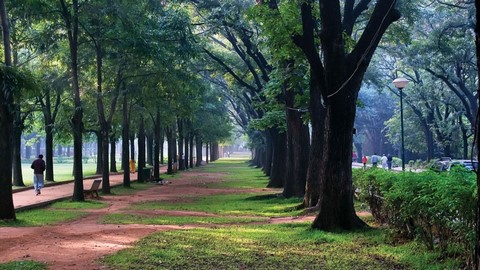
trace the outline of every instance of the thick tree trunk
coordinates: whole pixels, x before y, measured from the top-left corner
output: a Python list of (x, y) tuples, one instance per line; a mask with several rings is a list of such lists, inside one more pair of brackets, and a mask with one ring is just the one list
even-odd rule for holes
[(200, 137), (200, 136), (197, 135), (195, 138), (196, 138), (196, 156), (197, 158), (195, 166), (197, 167), (202, 165), (202, 141)]
[(194, 146), (194, 136), (191, 132), (189, 139), (190, 149), (189, 148), (190, 152), (190, 166), (188, 167), (193, 168), (195, 165), (193, 152), (195, 147)]
[[(474, 263), (475, 269), (480, 270), (480, 170), (476, 169), (477, 178), (476, 207), (475, 230), (476, 241), (475, 243), (474, 256), (475, 254)], [(475, 1), (476, 13), (475, 39), (476, 49), (476, 55), (477, 75), (480, 79), (480, 1)], [(480, 160), (480, 121), (477, 120), (480, 119), (480, 110), (477, 110), (476, 116), (476, 120), (474, 124), (475, 128), (475, 137), (476, 139), (475, 144), (477, 160)], [(477, 95), (478, 101), (480, 104), (480, 84), (477, 84)]]
[(103, 135), (101, 131), (101, 130), (97, 132), (95, 132), (97, 139), (97, 147), (96, 166), (96, 174), (102, 174), (103, 168), (102, 151), (103, 151), (102, 147)]
[(112, 134), (110, 137), (110, 172), (114, 172), (115, 173), (119, 171), (117, 171), (116, 158), (116, 140), (114, 136)]
[[(51, 124), (46, 125), (45, 130), (46, 134), (45, 135), (45, 146), (46, 144), (45, 153), (45, 157), (46, 167), (45, 176), (45, 180), (53, 182), (54, 180), (53, 159), (53, 147), (54, 149), (53, 142), (53, 123)], [(27, 159), (29, 158), (28, 156)]]
[(349, 230), (363, 227), (367, 225), (356, 215), (353, 202), (352, 170), (351, 166), (352, 156), (353, 129), (355, 114), (356, 94), (352, 94), (341, 97), (339, 96), (331, 99), (327, 111), (325, 130), (325, 140), (323, 162), (324, 173), (320, 175), (323, 178), (320, 187), (320, 195), (318, 203), (319, 208), (319, 212), (311, 227), (329, 231), (336, 229), (342, 229)]
[(262, 162), (262, 168), (265, 174), (270, 177), (271, 173), (272, 165), (273, 152), (273, 148), (272, 135), (271, 135), (269, 130), (267, 130), (263, 132), (265, 140), (265, 146), (264, 159)]
[(287, 170), (284, 188), (283, 192), (283, 196), (287, 198), (295, 196), (296, 197), (301, 197), (305, 195), (306, 178), (308, 169), (308, 162), (310, 147), (310, 139), (308, 126), (304, 124), (301, 118), (301, 111), (290, 109), (295, 107), (295, 93), (292, 89), (290, 90), (284, 89), (287, 123)]
[(13, 183), (14, 186), (25, 186), (23, 180), (22, 168), (21, 159), (21, 138), (23, 127), (23, 125), (20, 114), (20, 108), (17, 104), (14, 115), (15, 115), (14, 125), (13, 140)]
[(154, 164), (153, 159), (154, 137), (154, 133), (152, 132), (148, 132), (147, 137), (147, 163), (151, 166), (155, 165)]
[(143, 178), (143, 174), (141, 172), (142, 169), (146, 167), (145, 150), (145, 130), (144, 119), (141, 115), (140, 118), (139, 128), (138, 135), (138, 169), (137, 180), (140, 182), (144, 182), (146, 179)]
[(184, 151), (184, 121), (180, 119), (177, 120), (178, 132), (178, 152), (179, 150), (178, 157), (179, 155), (178, 166), (179, 170), (185, 170), (185, 162), (184, 164), (185, 155), (183, 151)]
[(190, 135), (188, 131), (185, 136), (184, 141), (185, 146), (184, 153), (185, 153), (184, 158), (185, 169), (189, 169), (190, 167), (189, 160), (190, 156), (189, 149), (189, 141)]
[(123, 179), (123, 186), (126, 187), (130, 187), (130, 179), (129, 156), (129, 127), (128, 106), (127, 95), (124, 96), (123, 104), (122, 113), (123, 111), (122, 130), (122, 157)]
[(153, 145), (154, 143), (153, 152), (153, 171), (154, 169), (153, 176), (155, 181), (159, 181), (160, 179), (160, 145), (164, 143), (161, 140), (161, 136), (160, 115), (160, 110), (161, 109), (157, 108), (156, 113), (154, 127), (154, 140)]
[(173, 131), (171, 128), (167, 128), (166, 134), (167, 138), (168, 152), (167, 161), (168, 159), (167, 166), (167, 174), (173, 174), (174, 172), (173, 166), (174, 160), (174, 151), (175, 145), (173, 137)]
[[(101, 153), (98, 154), (100, 158), (102, 165), (102, 194), (110, 194), (111, 192), (109, 178), (110, 173), (109, 170), (109, 136), (110, 138), (109, 131), (109, 126), (107, 123), (103, 123), (100, 127), (101, 140), (100, 143)], [(115, 164), (114, 160), (113, 160), (112, 164)], [(113, 154), (115, 154), (115, 151), (113, 151)]]
[(324, 134), (326, 111), (326, 109), (319, 98), (320, 94), (320, 89), (319, 82), (313, 78), (314, 74), (311, 74), (312, 78), (310, 82), (310, 109), (311, 115), (312, 135), (311, 150), (310, 148), (309, 162), (304, 200), (304, 206), (308, 208), (316, 206), (320, 197), (321, 174), (323, 173), (323, 160), (325, 139)]
[(279, 132), (277, 128), (270, 128), (269, 132), (271, 136), (272, 144), (272, 162), (270, 178), (269, 182), (267, 187), (274, 188), (282, 188), (284, 184), (285, 180), (286, 172), (287, 174), (286, 167), (287, 163), (286, 162), (287, 147), (286, 143), (287, 141), (287, 137), (285, 132)]
[(135, 157), (135, 143), (134, 145), (135, 139), (135, 135), (133, 134), (129, 136), (130, 142), (130, 159), (132, 160), (136, 160)]

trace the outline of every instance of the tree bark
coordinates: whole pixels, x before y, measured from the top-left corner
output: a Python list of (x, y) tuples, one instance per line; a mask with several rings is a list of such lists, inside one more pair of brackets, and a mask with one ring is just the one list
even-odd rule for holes
[(126, 187), (131, 187), (130, 182), (129, 153), (129, 128), (128, 105), (127, 96), (125, 93), (123, 101), (123, 106), (122, 110), (123, 114), (122, 127), (122, 156), (123, 176), (123, 186)]
[(284, 184), (285, 180), (286, 173), (286, 165), (287, 143), (287, 136), (285, 132), (281, 132), (276, 128), (270, 128), (269, 132), (272, 142), (272, 163), (269, 183), (268, 183), (267, 187), (274, 188), (282, 188)]
[(160, 179), (160, 145), (164, 143), (161, 140), (161, 131), (160, 114), (160, 110), (161, 109), (157, 108), (154, 123), (154, 137), (153, 158), (152, 156), (153, 162), (153, 168), (154, 172), (153, 173), (154, 180), (159, 181)]
[(302, 115), (300, 111), (292, 109), (295, 107), (295, 93), (294, 89), (288, 89), (284, 86), (284, 91), (287, 123), (287, 170), (283, 193), (283, 196), (287, 198), (293, 197), (303, 197), (305, 193), (306, 178), (308, 169), (308, 162), (310, 147), (310, 138), (308, 126), (304, 124), (301, 117)]
[(140, 121), (138, 135), (138, 167), (137, 172), (138, 170), (137, 176), (137, 180), (140, 182), (144, 182), (146, 179), (143, 178), (143, 174), (141, 172), (142, 169), (146, 167), (145, 150), (145, 129), (144, 120), (143, 116), (140, 116)]
[(195, 135), (196, 143), (196, 156), (197, 158), (195, 166), (198, 167), (202, 165), (202, 141), (199, 135), (197, 135), (196, 137)]
[(21, 118), (20, 105), (15, 105), (14, 117), (13, 138), (13, 177), (13, 186), (25, 186), (23, 181), (21, 155), (21, 139), (23, 128), (24, 127), (23, 122)]
[(113, 134), (110, 137), (110, 172), (117, 172), (116, 157), (116, 140)]
[(71, 6), (72, 11), (70, 11), (65, 0), (59, 0), (62, 10), (62, 14), (67, 32), (70, 54), (70, 64), (72, 79), (72, 86), (74, 101), (74, 113), (72, 119), (71, 118), (74, 146), (74, 188), (72, 200), (75, 201), (84, 201), (83, 174), (82, 154), (83, 142), (83, 107), (81, 102), (78, 71), (78, 28), (79, 24), (78, 19), (79, 14), (78, 13), (79, 7), (78, 0), (73, 0)]

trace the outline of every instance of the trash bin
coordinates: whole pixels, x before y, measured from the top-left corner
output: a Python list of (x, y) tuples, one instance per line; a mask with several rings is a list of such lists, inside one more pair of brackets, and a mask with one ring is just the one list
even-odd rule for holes
[(140, 170), (139, 169), (138, 180), (139, 182), (150, 181), (151, 179), (151, 174), (152, 168), (150, 167), (145, 167)]

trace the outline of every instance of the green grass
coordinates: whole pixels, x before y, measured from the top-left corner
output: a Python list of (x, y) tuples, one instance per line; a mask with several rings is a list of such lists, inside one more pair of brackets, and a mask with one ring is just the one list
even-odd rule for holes
[(369, 269), (373, 270), (394, 269), (458, 269), (459, 265), (447, 260), (439, 264), (434, 262), (438, 259), (438, 254), (428, 252), (421, 246), (411, 243), (394, 247), (384, 243), (385, 233), (380, 230), (370, 230), (351, 233), (328, 233), (309, 229), (311, 224), (285, 224), (250, 226), (237, 226), (209, 229), (200, 229), (164, 232), (155, 234), (143, 239), (133, 248), (127, 249), (106, 257), (102, 260), (109, 266), (115, 269), (330, 269), (334, 270)]
[(39, 209), (29, 210), (17, 213), (16, 215), (17, 221), (0, 221), (0, 227), (24, 227), (39, 226), (52, 225), (77, 219), (86, 215), (88, 213), (77, 211), (62, 210), (54, 209), (47, 208), (45, 209)]
[(3, 263), (5, 264), (0, 264), (0, 270), (42, 270), (47, 269), (47, 265), (43, 263), (32, 261), (11, 261), (13, 262)]
[[(73, 163), (54, 163), (54, 180), (57, 182), (61, 182), (71, 180), (73, 180), (72, 172), (73, 168)], [(22, 163), (22, 169), (23, 181), (26, 186), (30, 186), (33, 185), (33, 171), (30, 167), (31, 163)], [(96, 163), (92, 162), (87, 163), (83, 163), (82, 165), (84, 177), (92, 176), (95, 175), (96, 169)]]
[(269, 180), (261, 170), (257, 168), (249, 167), (246, 160), (242, 159), (221, 159), (205, 167), (201, 167), (199, 170), (203, 172), (217, 173), (221, 173), (225, 175), (224, 177), (225, 181), (218, 183), (208, 184), (207, 187), (218, 188), (265, 188), (267, 185)]
[(244, 223), (251, 222), (266, 221), (266, 218), (246, 217), (211, 217), (189, 216), (148, 216), (135, 214), (125, 214), (115, 213), (113, 214), (109, 214), (103, 217), (101, 222), (105, 224), (137, 224), (160, 225), (196, 225), (221, 224)]
[(50, 206), (50, 208), (57, 209), (99, 209), (107, 207), (108, 205), (107, 203), (99, 202), (100, 201), (87, 200), (84, 202), (78, 202), (68, 201), (69, 200), (65, 201), (56, 202)]
[(287, 199), (278, 197), (274, 194), (258, 193), (241, 193), (239, 194), (233, 194), (215, 195), (203, 197), (186, 197), (187, 202), (167, 202), (163, 201), (143, 202), (134, 204), (128, 209), (137, 210), (154, 210), (158, 209), (171, 210), (198, 211), (212, 213), (222, 215), (232, 215), (241, 216), (252, 215), (266, 217), (275, 217), (294, 216), (299, 215), (301, 211), (292, 209), (302, 201), (297, 198)]

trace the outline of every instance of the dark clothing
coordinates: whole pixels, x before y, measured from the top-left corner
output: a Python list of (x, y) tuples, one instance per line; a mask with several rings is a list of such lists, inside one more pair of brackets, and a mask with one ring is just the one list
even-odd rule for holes
[(45, 161), (41, 159), (37, 159), (32, 163), (31, 167), (34, 171), (34, 174), (43, 174), (43, 173), (45, 170)]

